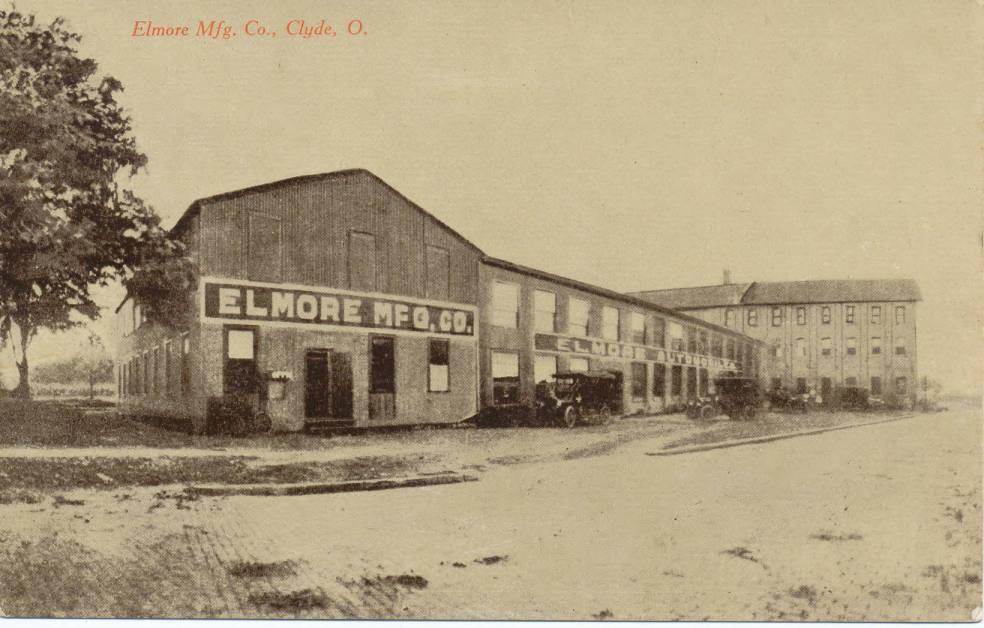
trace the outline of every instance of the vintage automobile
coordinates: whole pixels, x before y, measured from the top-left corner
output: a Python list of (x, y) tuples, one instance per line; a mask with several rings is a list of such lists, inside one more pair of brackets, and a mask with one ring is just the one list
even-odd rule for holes
[(693, 420), (706, 420), (712, 418), (720, 413), (717, 395), (704, 397), (700, 396), (692, 398), (686, 403), (686, 413), (687, 417)]
[(767, 397), (770, 408), (778, 411), (806, 413), (809, 406), (807, 395), (802, 393), (793, 393), (782, 387), (776, 387), (768, 392)]
[(715, 379), (714, 382), (718, 398), (718, 404), (722, 412), (732, 419), (753, 419), (756, 415), (757, 411), (761, 404), (762, 398), (758, 380), (754, 378), (737, 375), (725, 375)]
[(588, 371), (584, 372), (560, 372), (555, 374), (552, 382), (543, 382), (537, 386), (536, 395), (537, 417), (542, 424), (553, 424), (571, 428), (580, 423), (608, 424), (611, 420), (613, 411), (619, 407), (621, 392), (619, 380), (614, 374), (603, 371)]
[(865, 411), (872, 410), (884, 409), (885, 403), (883, 399), (879, 397), (871, 395), (868, 389), (862, 387), (850, 386), (844, 386), (839, 391), (839, 406), (841, 409), (854, 410), (861, 410)]

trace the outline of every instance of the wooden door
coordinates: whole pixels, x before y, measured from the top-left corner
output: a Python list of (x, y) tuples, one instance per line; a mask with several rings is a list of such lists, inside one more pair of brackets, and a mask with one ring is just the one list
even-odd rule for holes
[(332, 415), (332, 371), (327, 350), (313, 350), (307, 352), (305, 358), (305, 415), (307, 419), (326, 420)]

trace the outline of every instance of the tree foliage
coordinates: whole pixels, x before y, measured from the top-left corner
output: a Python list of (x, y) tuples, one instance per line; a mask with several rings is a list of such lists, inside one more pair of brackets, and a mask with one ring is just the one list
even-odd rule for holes
[(96, 61), (78, 56), (77, 47), (81, 37), (67, 29), (61, 18), (42, 25), (31, 15), (0, 9), (0, 225), (0, 345), (16, 340), (21, 396), (30, 396), (27, 353), (31, 340), (40, 329), (65, 330), (97, 317), (100, 311), (90, 295), (90, 287), (130, 278), (141, 260), (165, 260), (182, 254), (181, 246), (160, 227), (159, 216), (124, 184), (148, 162), (135, 143), (130, 118), (116, 99), (123, 86), (112, 76), (98, 76)]

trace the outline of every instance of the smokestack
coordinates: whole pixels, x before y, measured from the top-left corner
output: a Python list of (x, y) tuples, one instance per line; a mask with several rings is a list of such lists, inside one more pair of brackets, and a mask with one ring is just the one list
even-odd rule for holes
[(725, 285), (729, 285), (732, 283), (731, 278), (731, 273), (730, 269), (725, 268), (723, 271), (723, 275), (722, 284)]

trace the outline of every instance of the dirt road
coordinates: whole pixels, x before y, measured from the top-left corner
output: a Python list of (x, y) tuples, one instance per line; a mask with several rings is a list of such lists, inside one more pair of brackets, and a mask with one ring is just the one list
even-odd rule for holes
[(968, 620), (981, 599), (980, 412), (966, 407), (941, 414), (764, 444), (669, 457), (645, 456), (652, 444), (641, 438), (604, 456), (491, 468), (478, 483), (374, 493), (319, 496), (203, 498), (195, 501), (161, 489), (76, 492), (60, 503), (4, 505), (0, 519), (0, 605), (6, 615), (123, 616), (698, 619)]

